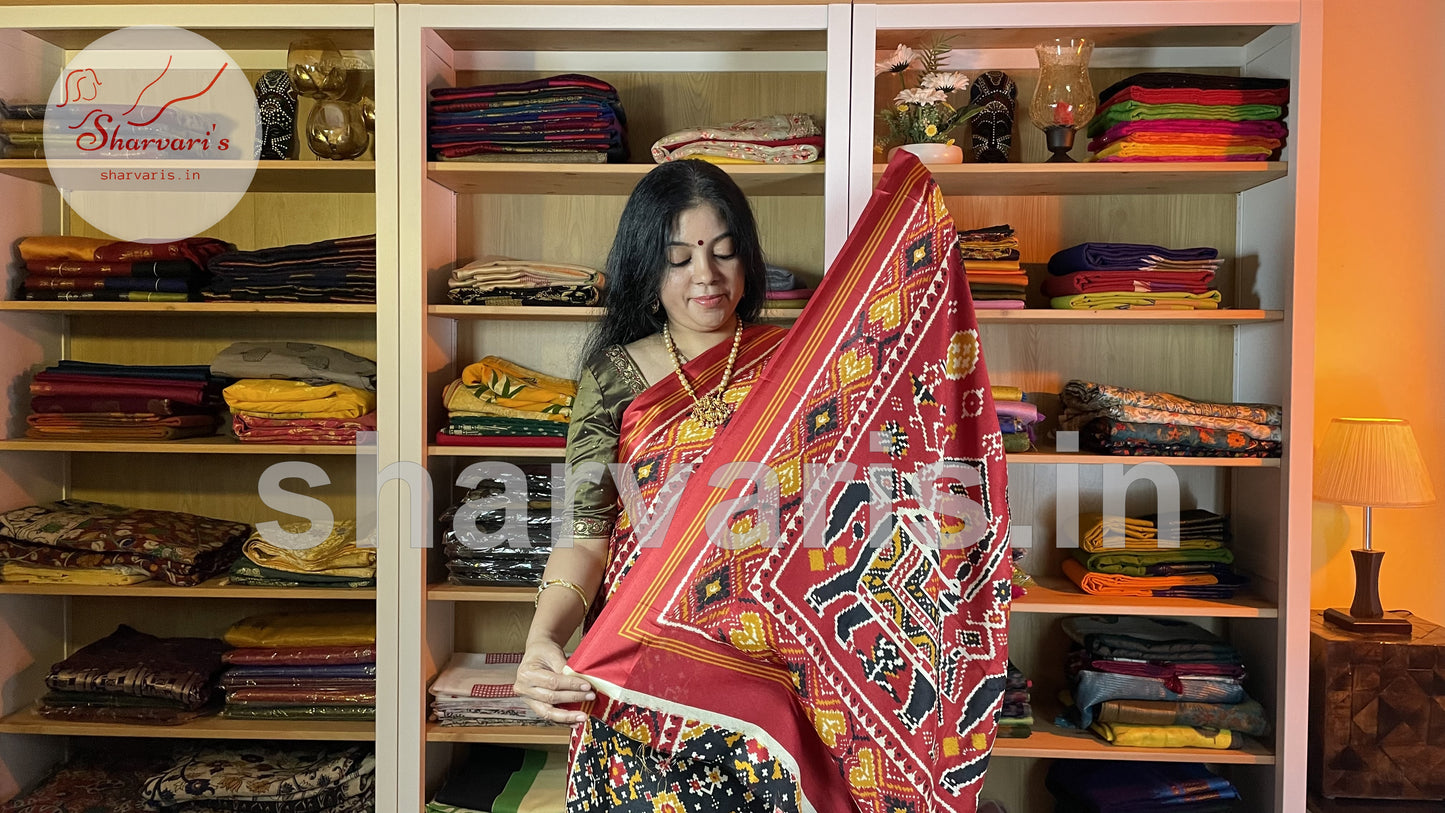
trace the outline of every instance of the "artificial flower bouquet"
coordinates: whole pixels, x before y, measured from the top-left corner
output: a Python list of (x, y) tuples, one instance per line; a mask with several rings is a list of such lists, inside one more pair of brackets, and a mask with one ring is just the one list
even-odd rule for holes
[[(969, 80), (962, 72), (940, 70), (943, 59), (952, 50), (945, 39), (939, 39), (920, 51), (900, 44), (892, 55), (876, 65), (875, 77), (885, 74), (898, 75), (901, 88), (894, 98), (892, 107), (881, 110), (878, 115), (887, 125), (889, 134), (879, 139), (879, 148), (883, 150), (905, 144), (931, 143), (952, 144), (954, 140), (951, 134), (955, 128), (981, 111), (982, 107), (970, 106), (964, 100), (956, 105), (952, 100), (960, 93), (966, 101)], [(916, 73), (918, 80), (917, 86), (909, 86), (909, 76)]]

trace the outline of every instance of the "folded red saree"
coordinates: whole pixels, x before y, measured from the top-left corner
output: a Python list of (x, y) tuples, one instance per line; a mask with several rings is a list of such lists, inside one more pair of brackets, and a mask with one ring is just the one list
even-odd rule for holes
[[(673, 744), (687, 738), (677, 721), (694, 720), (740, 733), (760, 746), (736, 757), (749, 767), (770, 766), (796, 781), (799, 809), (821, 811), (976, 811), (1005, 684), (1007, 605), (1011, 595), (1004, 453), (953, 226), (936, 183), (918, 159), (901, 151), (890, 164), (848, 241), (794, 328), (788, 331), (724, 427), (697, 441), (695, 421), (667, 419), (693, 406), (676, 385), (661, 383), (638, 396), (622, 419), (658, 428), (618, 454), (647, 482), (684, 446), (707, 445), (680, 491), (663, 486), (645, 515), (668, 518), (627, 530), (635, 535), (654, 528), (660, 544), (644, 545), (569, 662), (600, 694), (585, 710), (600, 719), (619, 703), (647, 711), (612, 720), (634, 740)], [(701, 393), (720, 378), (730, 346), (726, 342), (690, 362), (689, 373)], [(776, 474), (776, 508), (761, 497), (749, 506), (753, 486), (730, 463), (759, 462)], [(768, 335), (749, 327), (750, 339), (737, 364)], [(816, 476), (819, 465), (839, 466), (837, 479)], [(653, 421), (637, 414), (640, 403), (659, 413)], [(881, 498), (890, 504), (875, 516), (869, 501)]]

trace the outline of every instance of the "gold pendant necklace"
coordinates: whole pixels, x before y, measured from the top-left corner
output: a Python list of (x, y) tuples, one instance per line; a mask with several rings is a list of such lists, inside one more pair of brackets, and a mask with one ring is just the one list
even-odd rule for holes
[(734, 408), (721, 398), (732, 378), (735, 363), (739, 350), (743, 325), (739, 318), (736, 328), (733, 343), (722, 379), (716, 388), (706, 395), (699, 397), (683, 371), (683, 364), (678, 351), (672, 339), (668, 326), (664, 324), (662, 335), (664, 343), (673, 363), (676, 374), (683, 388), (694, 402), (691, 412), (692, 418), (702, 425), (711, 428), (721, 427), (726, 421)]

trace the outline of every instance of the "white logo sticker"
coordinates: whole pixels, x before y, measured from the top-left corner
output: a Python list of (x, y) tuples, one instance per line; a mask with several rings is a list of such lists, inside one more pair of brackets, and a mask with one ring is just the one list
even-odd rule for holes
[(257, 169), (261, 130), (255, 94), (243, 71), (225, 51), (193, 32), (169, 27), (125, 28), (102, 37), (77, 54), (63, 70), (49, 97), (44, 129), (44, 148), (51, 176), (74, 212), (93, 226), (121, 240), (154, 243), (186, 238), (204, 231), (226, 216), (245, 194)]

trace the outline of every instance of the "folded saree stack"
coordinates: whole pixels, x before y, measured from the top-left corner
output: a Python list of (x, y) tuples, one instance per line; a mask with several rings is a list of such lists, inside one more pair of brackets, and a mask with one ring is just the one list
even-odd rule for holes
[(96, 737), (75, 737), (69, 742), (67, 759), (31, 789), (0, 805), (0, 813), (154, 813), (143, 802), (142, 789), (147, 780), (172, 766), (178, 753), (197, 748), (194, 744), (184, 740), (146, 738), (120, 740)]
[[(485, 500), (494, 505), (507, 495), (504, 484), (496, 480), (482, 480), (466, 494), (462, 501), (445, 511), (438, 519), (449, 582), (458, 585), (483, 586), (532, 586), (540, 583), (555, 537), (560, 537), (558, 526), (562, 517), (553, 511), (551, 474), (547, 466), (521, 466), (525, 484), (525, 512), (513, 516), (512, 523), (521, 520), (523, 526), (505, 527), (509, 521), (507, 506), (494, 507), (458, 522), (458, 513), (472, 503)], [(507, 529), (513, 533), (510, 537), (503, 534)]]
[(626, 162), (628, 157), (626, 118), (616, 89), (606, 82), (581, 74), (564, 74), (531, 81), (431, 90), (428, 105), (428, 146), (435, 160), (451, 161), (589, 163)]
[(174, 725), (216, 712), (218, 705), (213, 702), (215, 676), (220, 672), (226, 644), (219, 640), (200, 638), (159, 638), (121, 625), (110, 635), (84, 647), (51, 667), (45, 679), (48, 692), (40, 701), (38, 711), (44, 718), (80, 722)]
[(968, 285), (976, 309), (1017, 309), (1024, 308), (1028, 281), (1020, 263), (1019, 242), (1012, 227), (1006, 224), (958, 232), (958, 244)]
[(1248, 581), (1234, 572), (1232, 551), (1225, 546), (1226, 536), (1223, 516), (1199, 509), (1181, 510), (1177, 522), (1162, 535), (1157, 515), (1136, 517), (1108, 516), (1096, 513), (1081, 515), (1079, 545), (1063, 563), (1064, 574), (1085, 592), (1093, 595), (1217, 599), (1231, 599)]
[(0, 159), (41, 159), (45, 158), (43, 125), (47, 105), (43, 103), (35, 104), (7, 104), (0, 99)]
[(1242, 748), (1244, 735), (1266, 735), (1270, 728), (1262, 706), (1246, 694), (1242, 682), (1247, 674), (1237, 649), (1198, 625), (1180, 620), (1131, 616), (1079, 616), (1065, 619), (1061, 626), (1073, 644), (1065, 663), (1069, 688), (1064, 722), (1091, 730), (1113, 745), (1157, 748), (1190, 747), (1216, 749)]
[(193, 586), (224, 571), (231, 564), (251, 530), (249, 525), (178, 512), (130, 508), (79, 500), (64, 500), (45, 506), (31, 506), (0, 513), (0, 580), (16, 583), (64, 583), (104, 586), (116, 586), (156, 579), (178, 586)]
[(564, 752), (514, 748), (485, 744), (472, 744), (465, 760), (448, 776), (423, 813), (492, 813), (496, 811), (538, 812), (564, 809), (569, 763)]
[(1033, 449), (1035, 440), (1034, 427), (1043, 418), (1043, 414), (1036, 405), (1025, 400), (1025, 396), (1021, 389), (1016, 386), (991, 386), (992, 394), (1001, 432), (1005, 451), (1011, 453), (1023, 453)]
[(1059, 426), (1062, 431), (1080, 431), (1080, 446), (1099, 453), (1138, 456), (1230, 457), (1280, 457), (1282, 408), (1272, 404), (1222, 403), (1199, 401), (1168, 393), (1145, 391), (1075, 380), (1068, 383), (1060, 396), (1064, 407)]
[(549, 725), (548, 721), (536, 715), (513, 689), (522, 653), (459, 653), (452, 654), (448, 663), (429, 688), (433, 701), (431, 706), (432, 718), (443, 726), (484, 726)]
[(1087, 129), (1094, 161), (1122, 162), (1266, 161), (1280, 154), (1287, 131), (1284, 123), (1290, 91), (1289, 80), (1178, 73), (1155, 72), (1135, 74), (1101, 91), (1099, 106)]
[(496, 356), (488, 356), (464, 368), (462, 375), (444, 389), (443, 400), (449, 416), (448, 424), (437, 433), (436, 442), (442, 445), (467, 446), (487, 445), (496, 446), (564, 448), (574, 399), (577, 391), (575, 381), (546, 375), (523, 367)]
[(27, 418), (27, 436), (34, 439), (101, 441), (161, 441), (214, 435), (221, 411), (220, 384), (205, 365), (166, 365), (156, 366), (109, 364), (62, 360), (34, 375), (29, 385), (32, 412)]
[(1061, 250), (1051, 257), (1048, 266), (1049, 275), (1042, 284), (1042, 292), (1056, 309), (1091, 310), (1136, 309), (1174, 310), (1212, 310), (1220, 307), (1221, 296), (1212, 286), (1220, 262), (1217, 250), (1210, 247), (1172, 249), (1146, 244), (1086, 242)]
[(771, 115), (758, 118), (733, 121), (712, 126), (685, 129), (665, 136), (652, 145), (651, 155), (658, 164), (692, 158), (719, 164), (802, 164), (817, 161), (821, 155), (824, 141), (821, 131), (810, 115), (800, 113)]
[(1045, 776), (1045, 786), (1055, 798), (1054, 813), (1157, 813), (1162, 810), (1177, 813), (1227, 813), (1240, 808), (1240, 794), (1231, 782), (1198, 763), (1094, 760), (1054, 760)]
[(806, 306), (813, 292), (806, 284), (790, 271), (777, 266), (767, 265), (766, 270), (767, 289), (765, 297), (765, 307), (772, 309), (801, 309)]
[(279, 746), (263, 742), (237, 742), (194, 746), (179, 753), (168, 769), (145, 780), (140, 796), (148, 809), (168, 813), (215, 813), (219, 811), (243, 811), (249, 813), (372, 813), (376, 806), (375, 774), (376, 760), (371, 746), (336, 744), (303, 744)]
[(1031, 735), (1034, 722), (1030, 693), (1032, 682), (1010, 661), (1007, 666), (1003, 703), (998, 720), (998, 732), (996, 736), (1010, 738), (1026, 738)]
[[(286, 587), (370, 588), (376, 585), (376, 551), (373, 543), (365, 548), (357, 544), (355, 521), (335, 521), (329, 533), (317, 536), (309, 546), (297, 550), (291, 544), (279, 545), (267, 540), (260, 530), (254, 531), (244, 544), (241, 555), (231, 566), (228, 576), (229, 583), (249, 586)], [(281, 530), (296, 535), (305, 535), (311, 530), (309, 521), (281, 522)]]
[(376, 299), (376, 243), (374, 234), (247, 251), (231, 251), (212, 258), (207, 267), (213, 276), (201, 293), (206, 300), (222, 300), (328, 303), (374, 303)]
[(326, 345), (296, 342), (237, 342), (220, 352), (211, 362), (210, 370), (214, 376), (237, 380), (221, 393), (231, 410), (231, 427), (237, 439), (244, 443), (278, 443), (332, 445), (355, 445), (358, 431), (376, 431), (375, 361)]
[(59, 236), (35, 236), (22, 239), (17, 246), (26, 271), (16, 298), (32, 301), (185, 301), (196, 299), (208, 276), (207, 266), (209, 259), (234, 248), (229, 244), (216, 239), (199, 237), (166, 243), (131, 243), (99, 238)]
[(605, 279), (600, 272), (584, 266), (534, 260), (521, 260), (504, 257), (488, 256), (452, 270), (449, 278), (447, 296), (450, 301), (461, 305), (522, 306), (594, 306), (600, 304)]
[(311, 613), (276, 613), (247, 618), (229, 628), (224, 639), (235, 648), (224, 655), (229, 668), (220, 676), (219, 685), (226, 693), (223, 716), (241, 719), (366, 721), (374, 719), (376, 696), (376, 642), (375, 619), (371, 613), (353, 612)]

